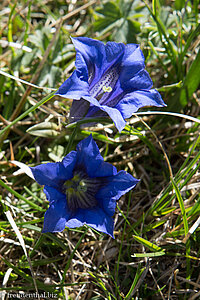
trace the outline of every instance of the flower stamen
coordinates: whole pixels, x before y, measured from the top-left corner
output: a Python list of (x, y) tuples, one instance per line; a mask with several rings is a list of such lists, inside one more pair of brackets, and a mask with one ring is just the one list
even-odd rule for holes
[(110, 93), (111, 91), (112, 93), (113, 88), (115, 85), (119, 77), (118, 72), (116, 67), (114, 67), (110, 69), (104, 74), (103, 75), (99, 81), (95, 83), (95, 84), (90, 90), (90, 95), (97, 98), (101, 95), (101, 96), (106, 92)]
[(104, 92), (108, 92), (108, 93), (112, 92), (112, 87), (110, 86), (103, 86), (103, 90)]
[(73, 212), (77, 210), (79, 208), (86, 209), (94, 207), (97, 205), (97, 201), (95, 197), (95, 196), (97, 192), (101, 186), (101, 180), (98, 178), (90, 178), (83, 172), (76, 172), (73, 178), (69, 180), (66, 181), (63, 186), (67, 201), (69, 209)]

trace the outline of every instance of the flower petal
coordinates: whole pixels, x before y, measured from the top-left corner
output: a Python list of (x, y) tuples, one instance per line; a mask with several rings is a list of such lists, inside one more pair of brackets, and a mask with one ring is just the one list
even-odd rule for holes
[(60, 186), (62, 181), (65, 180), (65, 170), (63, 164), (60, 162), (56, 162), (58, 163), (48, 163), (39, 165), (35, 167), (30, 167), (31, 170), (36, 181), (41, 185), (46, 185), (50, 186), (55, 187), (55, 188)]
[(131, 93), (126, 95), (116, 106), (116, 109), (120, 110), (124, 118), (128, 118), (131, 117), (132, 113), (137, 111), (140, 108), (146, 106), (154, 106), (161, 107), (166, 106), (162, 99), (160, 94), (154, 89), (150, 89), (152, 90), (143, 90), (135, 91)]
[(127, 73), (129, 72), (122, 74), (120, 74), (120, 78), (121, 88), (123, 89), (124, 93), (128, 93), (134, 91), (145, 89), (150, 89), (152, 86), (152, 81), (147, 71), (143, 69), (144, 70), (141, 70), (136, 74), (133, 76), (129, 76), (131, 75)]
[(58, 201), (58, 200), (63, 198), (63, 194), (65, 198), (65, 202), (66, 200), (66, 195), (64, 194), (60, 191), (52, 187), (48, 186), (44, 186), (43, 192), (45, 193), (46, 197), (49, 202)]
[(96, 195), (96, 198), (99, 204), (108, 215), (112, 216), (115, 212), (116, 200), (117, 200), (123, 195), (135, 187), (139, 180), (135, 179), (133, 176), (128, 173), (124, 171), (120, 171), (116, 175), (109, 178), (107, 178), (108, 182), (108, 183), (99, 190)]
[(125, 74), (129, 74), (130, 78), (134, 76), (140, 71), (145, 68), (145, 65), (144, 60), (145, 62), (144, 56), (138, 44), (127, 44), (125, 48), (125, 52), (121, 63), (121, 73), (120, 73), (123, 77)]
[(79, 143), (77, 146), (77, 169), (79, 169), (84, 168), (89, 177), (93, 178), (96, 177), (114, 176), (117, 172), (116, 168), (112, 165), (108, 163), (104, 162), (104, 160), (99, 151), (99, 149), (95, 141), (93, 140), (92, 135), (90, 135)]
[[(106, 105), (101, 105), (96, 99), (91, 96), (83, 96), (83, 98), (91, 103), (91, 104), (100, 109), (108, 114), (115, 124), (120, 133), (123, 128), (124, 128), (126, 123), (120, 111), (114, 107), (110, 107)], [(92, 117), (92, 116), (89, 112), (89, 117)], [(94, 113), (93, 117), (95, 117), (96, 116)], [(88, 115), (84, 116), (87, 117), (88, 117)], [(72, 114), (71, 117), (72, 118), (73, 118)]]
[[(126, 93), (130, 91), (142, 89), (148, 89), (152, 87), (152, 81), (147, 71), (143, 69), (145, 68), (144, 60), (144, 56), (141, 50), (138, 45), (134, 44), (127, 44), (125, 48), (125, 53), (122, 60), (120, 67), (120, 71), (119, 76), (120, 87), (124, 93)], [(117, 104), (116, 102), (115, 105)]]
[(84, 76), (82, 76), (76, 69), (69, 78), (63, 83), (55, 94), (56, 95), (63, 96), (61, 97), (67, 98), (79, 100), (81, 97), (86, 96), (90, 96), (89, 93), (89, 86), (87, 81), (83, 80)]
[(125, 122), (124, 118), (121, 113), (120, 110), (119, 111), (116, 107), (112, 108), (114, 107), (105, 106), (107, 105), (102, 105), (100, 108), (106, 112), (107, 112), (107, 113), (113, 121), (115, 124), (115, 125), (119, 132), (121, 132), (125, 126), (126, 124), (126, 120)]
[(76, 151), (72, 151), (69, 153), (63, 158), (62, 163), (64, 167), (65, 171), (64, 174), (62, 174), (65, 180), (67, 180), (73, 177), (73, 171), (75, 167), (77, 160), (77, 153)]
[(112, 237), (114, 238), (113, 233), (114, 226), (114, 222), (112, 218), (104, 212), (101, 208), (97, 207), (89, 209), (79, 209), (76, 213), (74, 217), (67, 221), (66, 226), (70, 228), (73, 228), (82, 226), (85, 224), (101, 232), (108, 234)]
[(44, 224), (42, 232), (44, 233), (47, 232), (59, 232), (64, 230), (65, 229), (65, 225), (68, 220), (70, 216), (70, 212), (68, 211), (67, 206), (66, 195), (60, 192), (53, 188), (45, 187), (44, 191), (45, 191), (46, 194), (49, 201), (51, 201), (50, 206), (46, 212), (44, 218)]
[(73, 176), (73, 171), (76, 161), (76, 151), (71, 151), (63, 160), (62, 162), (41, 164), (35, 167), (30, 167), (31, 171), (32, 172), (35, 179), (40, 185), (45, 185), (60, 189), (64, 181), (68, 180), (69, 179)]
[[(121, 58), (124, 53), (125, 45), (121, 43), (108, 42), (105, 46), (103, 42), (96, 40), (84, 37), (79, 37), (77, 38), (72, 38), (76, 51), (79, 56), (78, 57), (82, 56), (83, 60), (86, 62), (90, 79), (91, 86), (94, 86), (100, 79), (105, 72), (117, 62)], [(77, 70), (83, 71), (81, 63), (80, 65), (79, 59), (75, 63)]]
[[(75, 38), (72, 38), (72, 41), (75, 47), (77, 53), (80, 53), (84, 59), (87, 65), (88, 66), (91, 62), (97, 65), (97, 67), (101, 67), (103, 62), (104, 62), (105, 52), (105, 47), (103, 42), (93, 39), (85, 37), (79, 37)], [(79, 63), (78, 65), (76, 64), (77, 69), (79, 67)]]

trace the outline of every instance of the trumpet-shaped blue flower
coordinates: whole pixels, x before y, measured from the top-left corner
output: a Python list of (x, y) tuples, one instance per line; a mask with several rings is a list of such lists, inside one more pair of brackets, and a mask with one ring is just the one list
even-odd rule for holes
[(116, 168), (111, 164), (104, 161), (100, 153), (97, 145), (91, 135), (78, 143), (76, 151), (71, 151), (61, 162), (42, 164), (35, 167), (30, 167), (26, 173), (35, 179), (39, 184), (44, 185), (44, 191), (50, 204), (48, 209), (45, 214), (43, 232), (58, 232), (63, 231), (65, 227), (73, 228), (87, 224), (95, 229), (108, 234), (113, 237), (113, 232), (114, 222), (112, 217), (114, 214), (117, 200), (128, 191), (135, 187), (138, 181), (131, 175), (124, 171), (117, 172)]
[(104, 116), (109, 115), (120, 132), (125, 126), (125, 119), (128, 118), (141, 107), (148, 106), (155, 106), (160, 107), (165, 105), (160, 95), (155, 89), (151, 89), (152, 85), (152, 81), (147, 71), (145, 70), (144, 57), (142, 52), (137, 44), (129, 44), (125, 45), (122, 43), (109, 42), (105, 45), (100, 41), (84, 37), (72, 38), (76, 51), (76, 60), (75, 64), (76, 68), (72, 74), (60, 87), (56, 94), (66, 98), (74, 99), (70, 112), (70, 122), (75, 122), (83, 118), (92, 118), (98, 116)]

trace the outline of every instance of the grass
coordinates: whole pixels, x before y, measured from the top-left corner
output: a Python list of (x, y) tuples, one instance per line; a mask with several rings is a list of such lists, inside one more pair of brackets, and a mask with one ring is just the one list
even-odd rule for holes
[[(200, 61), (199, 46), (199, 1), (125, 1), (105, 2), (63, 1), (3, 1), (0, 5), (1, 10), (0, 19), (0, 172), (0, 291), (2, 299), (16, 298), (21, 291), (35, 299), (38, 293), (41, 299), (45, 298), (45, 293), (50, 298), (65, 299), (198, 299), (200, 295), (199, 271), (200, 257), (199, 245), (200, 241), (199, 221), (200, 205), (200, 187), (199, 88), (200, 79), (199, 74)], [(154, 83), (154, 87), (158, 88), (167, 106), (161, 109), (145, 108), (128, 120), (125, 129), (119, 134), (110, 120), (97, 119), (103, 126), (83, 129), (77, 124), (71, 124), (65, 127), (71, 102), (54, 96), (54, 92), (72, 72), (74, 67), (75, 52), (69, 36), (88, 36), (104, 41), (112, 41), (140, 44), (146, 59), (146, 67)], [(75, 148), (78, 142), (92, 133), (105, 160), (116, 166), (118, 170), (125, 170), (141, 180), (136, 188), (119, 200), (114, 218), (115, 222), (115, 240), (86, 226), (81, 228), (73, 229), (66, 228), (64, 232), (41, 234), (44, 215), (48, 205), (41, 187), (26, 175), (13, 173), (17, 170), (10, 160), (16, 160), (32, 166), (41, 162), (58, 161), (67, 153)]]

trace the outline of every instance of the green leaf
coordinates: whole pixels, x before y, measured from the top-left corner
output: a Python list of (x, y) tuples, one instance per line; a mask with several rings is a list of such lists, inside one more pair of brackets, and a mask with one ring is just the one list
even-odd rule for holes
[[(60, 257), (55, 258), (53, 257), (54, 258), (49, 258), (45, 259), (35, 260), (31, 261), (32, 266), (35, 267), (41, 266), (48, 265), (55, 262), (59, 261), (64, 258)], [(20, 261), (19, 263), (19, 267), (22, 268), (29, 268), (29, 264), (25, 261), (24, 263), (24, 261)]]
[(56, 124), (52, 122), (43, 122), (38, 124), (37, 124), (31, 127), (27, 130), (28, 133), (32, 135), (37, 136), (43, 137), (52, 138), (59, 135), (60, 133), (59, 129), (60, 127)]
[(99, 132), (95, 132), (82, 130), (80, 131), (81, 135), (83, 135), (85, 137), (89, 136), (91, 133), (93, 137), (97, 140), (111, 144), (115, 144), (113, 143), (115, 142), (108, 137), (102, 134), (97, 133)]
[(198, 25), (195, 29), (194, 31), (192, 28), (191, 32), (187, 38), (187, 39), (183, 52), (182, 51), (181, 56), (180, 61), (182, 62), (185, 56), (188, 49), (191, 45), (191, 44), (200, 33), (200, 24), (198, 24)]
[(47, 85), (49, 87), (54, 87), (59, 80), (60, 80), (61, 72), (60, 68), (56, 66), (52, 65), (45, 65), (38, 79), (37, 83), (39, 86), (43, 86)]
[(153, 12), (148, 4), (144, 1), (147, 8), (153, 19), (154, 20), (157, 27), (157, 30), (159, 34), (160, 40), (163, 45), (164, 49), (165, 48), (168, 55), (168, 57), (173, 65), (175, 70), (177, 69), (177, 65), (176, 60), (177, 56), (177, 52), (176, 48), (173, 43), (169, 38), (166, 26), (158, 15)]
[(153, 0), (152, 3), (153, 11), (154, 15), (158, 15), (159, 12), (160, 14), (160, 5), (159, 0)]
[(162, 220), (158, 221), (152, 224), (150, 224), (144, 227), (144, 228), (143, 232), (147, 232), (158, 227), (162, 225), (167, 221), (165, 220)]
[[(146, 274), (148, 270), (148, 267), (143, 268), (142, 269), (140, 265), (139, 265), (136, 272), (134, 279), (130, 288), (126, 296), (125, 297), (126, 300), (130, 299), (134, 299), (132, 298), (131, 297), (133, 296), (137, 289), (138, 288), (137, 285), (141, 277), (145, 277)], [(143, 275), (145, 276), (142, 276)]]
[(134, 257), (157, 257), (162, 256), (167, 254), (163, 251), (158, 251), (160, 252), (145, 253), (134, 253), (136, 254), (130, 256)]
[(105, 16), (106, 17), (108, 17), (116, 20), (117, 19), (121, 18), (122, 15), (120, 10), (116, 3), (111, 1), (106, 3), (103, 6), (103, 8), (98, 8), (97, 7), (96, 12)]
[(99, 31), (100, 32), (101, 30), (103, 33), (105, 29), (106, 31), (110, 30), (115, 26), (115, 22), (119, 21), (117, 20), (115, 20), (111, 18), (98, 18), (98, 19), (94, 24), (94, 29), (95, 31)]
[[(11, 273), (9, 276), (9, 280), (12, 280), (10, 281), (15, 280), (19, 277), (17, 276), (19, 275)], [(4, 277), (6, 273), (7, 272), (4, 272), (0, 271), (0, 277)]]
[(175, 7), (177, 10), (181, 10), (185, 5), (185, 0), (175, 0)]
[(113, 35), (113, 36), (117, 42), (123, 42), (132, 43), (136, 43), (136, 37), (137, 35), (140, 31), (140, 23), (131, 19), (132, 18), (128, 18), (125, 20), (121, 19), (123, 22), (121, 26), (120, 25), (118, 29)]
[(148, 241), (141, 237), (133, 235), (133, 238), (140, 243), (152, 251), (157, 251), (155, 252), (162, 251), (164, 250), (160, 247)]
[(59, 145), (55, 144), (57, 145), (52, 146), (54, 147), (48, 148), (48, 155), (50, 159), (56, 162), (61, 161), (64, 156), (65, 150), (65, 148), (61, 145)]
[(151, 214), (154, 216), (161, 216), (166, 215), (174, 211), (175, 209), (176, 211), (176, 207), (172, 207), (162, 208), (162, 207), (157, 211), (155, 211)]
[(34, 34), (29, 36), (30, 43), (31, 41), (36, 47), (40, 49), (40, 50), (43, 55), (48, 45), (52, 35), (51, 32), (51, 28), (47, 26), (45, 26), (41, 29), (37, 29)]
[(31, 207), (39, 211), (43, 211), (43, 209), (38, 205), (24, 197), (14, 190), (12, 189), (6, 184), (1, 180), (0, 181), (0, 185), (4, 188), (9, 192), (18, 198), (26, 203)]
[(189, 229), (188, 226), (187, 218), (185, 209), (182, 197), (181, 198), (181, 194), (180, 191), (173, 178), (171, 178), (171, 181), (176, 194), (176, 196), (178, 200), (180, 207), (183, 219), (184, 227), (185, 236), (187, 234)]
[(115, 22), (121, 19), (122, 15), (120, 10), (116, 3), (112, 2), (108, 2), (103, 5), (103, 8), (97, 8), (96, 11), (98, 13), (101, 15), (100, 17), (96, 16), (96, 20), (94, 23), (94, 29), (97, 31), (102, 31), (106, 29), (107, 27), (107, 30), (113, 27)]
[(188, 102), (189, 98), (190, 100), (192, 96), (198, 87), (200, 83), (200, 78), (199, 74), (200, 66), (200, 49), (195, 59), (190, 67), (189, 71), (188, 71), (184, 81), (183, 86), (180, 93), (180, 102), (182, 106), (185, 106)]

